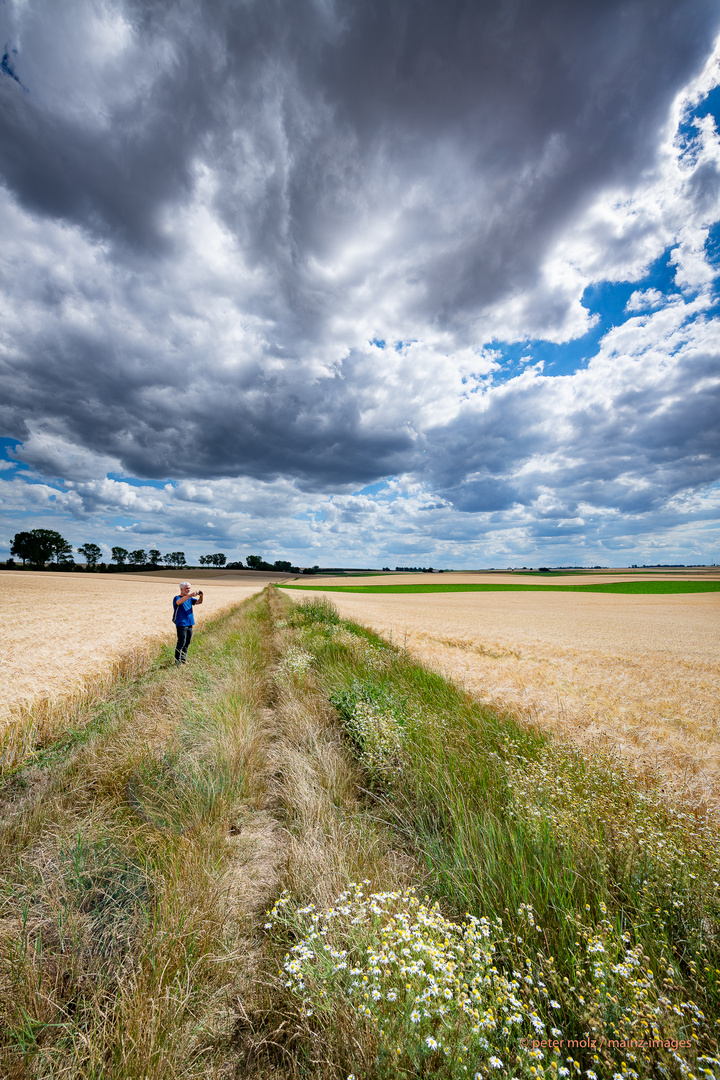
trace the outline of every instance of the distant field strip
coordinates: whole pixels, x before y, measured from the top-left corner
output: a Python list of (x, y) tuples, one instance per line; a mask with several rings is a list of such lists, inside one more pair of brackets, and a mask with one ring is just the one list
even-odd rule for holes
[(286, 589), (299, 589), (305, 591), (388, 594), (468, 592), (532, 592), (543, 591), (633, 594), (677, 594), (713, 592), (720, 591), (720, 581), (648, 581), (647, 580), (579, 585), (480, 583), (422, 583), (387, 585), (349, 586), (328, 586), (284, 584), (279, 587)]

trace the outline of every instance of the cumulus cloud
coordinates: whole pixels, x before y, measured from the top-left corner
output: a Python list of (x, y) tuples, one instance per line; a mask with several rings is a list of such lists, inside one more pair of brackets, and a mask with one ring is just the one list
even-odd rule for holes
[[(706, 242), (720, 214), (720, 146), (712, 116), (697, 109), (719, 77), (710, 44), (720, 28), (717, 5), (708, 0), (532, 4), (529, 0), (414, 4), (407, 0), (218, 4), (81, 0), (70, 8), (45, 0), (3, 7), (7, 62), (0, 76), (4, 310), (0, 357), (4, 391), (0, 430), (18, 442), (14, 458), (32, 469), (27, 506), (42, 504), (39, 480), (57, 481), (46, 512), (107, 520), (123, 530), (185, 529), (187, 537), (259, 538), (280, 519), (284, 544), (304, 551), (358, 537), (359, 551), (388, 529), (395, 545), (472, 543), (480, 528), (521, 547), (547, 535), (603, 536), (620, 527), (614, 513), (651, 515), (717, 480), (715, 277)], [(604, 328), (576, 372), (555, 373), (527, 354), (521, 374), (505, 359), (510, 343), (582, 341), (601, 325), (601, 315), (587, 306), (586, 289), (600, 282), (631, 282), (620, 326)], [(663, 252), (670, 261), (672, 288), (642, 281)], [(353, 493), (386, 478), (402, 487), (364, 496)]]

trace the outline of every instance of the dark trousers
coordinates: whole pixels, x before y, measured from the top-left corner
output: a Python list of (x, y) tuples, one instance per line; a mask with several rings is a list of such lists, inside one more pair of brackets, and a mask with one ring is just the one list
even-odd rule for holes
[(193, 631), (193, 626), (180, 626), (176, 626), (177, 636), (177, 643), (175, 651), (175, 659), (176, 663), (186, 663), (187, 651), (191, 642)]

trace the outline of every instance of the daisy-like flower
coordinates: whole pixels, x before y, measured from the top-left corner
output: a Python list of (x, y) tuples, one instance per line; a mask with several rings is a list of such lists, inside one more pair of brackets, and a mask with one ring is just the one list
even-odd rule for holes
[(502, 1061), (498, 1058), (493, 1056), (489, 1059), (488, 1063), (491, 1068), (497, 1069), (501, 1069), (504, 1067)]
[(560, 1003), (554, 1000), (551, 1000), (549, 1004), (551, 1008), (556, 1009), (560, 1009), (561, 1007)]
[(411, 1012), (410, 1018), (412, 1023), (418, 1023), (421, 1018), (421, 1013), (416, 1009)]
[(438, 1049), (438, 1044), (437, 1040), (432, 1037), (433, 1036), (428, 1035), (425, 1040), (428, 1047), (432, 1050)]
[(595, 1072), (591, 1070), (586, 1070), (586, 1077), (590, 1080), (597, 1080), (597, 1076)]
[(397, 998), (397, 991), (394, 989), (392, 989), (387, 992), (386, 996), (388, 1001), (394, 1002)]

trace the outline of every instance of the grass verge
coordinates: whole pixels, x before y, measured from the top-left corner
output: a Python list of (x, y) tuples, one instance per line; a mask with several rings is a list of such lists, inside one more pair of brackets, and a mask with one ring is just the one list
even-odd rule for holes
[(118, 701), (127, 693), (136, 694), (138, 682), (167, 664), (171, 655), (169, 647), (152, 642), (133, 650), (110, 665), (108, 671), (85, 682), (81, 689), (64, 698), (40, 698), (31, 703), (15, 706), (9, 716), (3, 718), (0, 733), (0, 782), (37, 757), (41, 763), (43, 753), (51, 748), (64, 755), (71, 747), (98, 730), (106, 716), (117, 708)]
[(299, 604), (288, 617), (298, 664), (311, 672), (318, 688), (334, 703), (378, 814), (415, 856), (419, 891), (351, 884), (328, 905), (300, 905), (292, 894), (281, 895), (268, 920), (269, 933), (288, 946), (280, 978), (297, 1005), (296, 1027), (334, 1047), (335, 1016), (354, 1017), (356, 1054), (347, 1060), (355, 1076), (466, 1076), (625, 1078), (718, 1075), (720, 840), (711, 822), (667, 805), (652, 788), (640, 788), (619, 761), (588, 759), (508, 717), (483, 708), (439, 676), (425, 670), (363, 628), (343, 621), (324, 598)]

